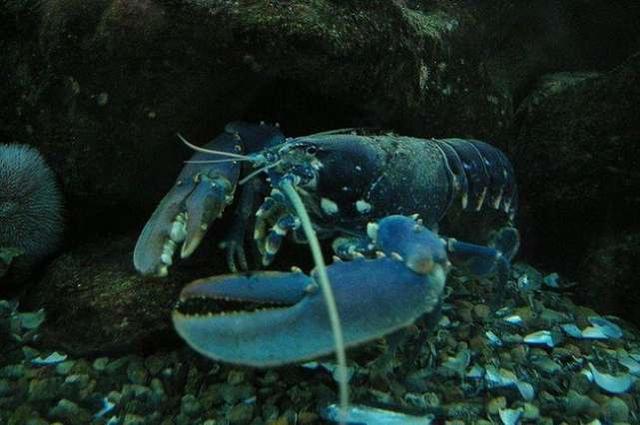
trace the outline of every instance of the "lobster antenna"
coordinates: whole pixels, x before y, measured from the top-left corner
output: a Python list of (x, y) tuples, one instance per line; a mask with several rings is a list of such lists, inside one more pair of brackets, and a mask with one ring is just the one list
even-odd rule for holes
[(344, 418), (346, 417), (349, 400), (349, 395), (345, 348), (343, 335), (335, 299), (329, 281), (326, 268), (317, 236), (312, 226), (310, 218), (302, 201), (299, 195), (289, 181), (284, 178), (281, 187), (291, 202), (299, 217), (304, 231), (309, 243), (311, 252), (317, 269), (320, 284), (326, 304), (333, 335), (338, 366), (337, 373), (340, 401), (340, 424), (344, 424)]
[(255, 170), (249, 174), (239, 181), (239, 185), (243, 185), (244, 184), (251, 179), (262, 172), (274, 167), (278, 165), (283, 161), (279, 160), (275, 162), (275, 163), (267, 165), (256, 170)]
[(204, 148), (195, 145), (191, 143), (183, 137), (180, 133), (176, 133), (177, 137), (186, 145), (192, 149), (196, 151), (204, 153), (215, 154), (228, 157), (229, 158), (233, 158), (245, 160), (250, 161), (254, 161), (254, 159), (248, 156), (227, 152)]
[(346, 128), (343, 128), (314, 133), (303, 137), (307, 137), (324, 136), (329, 135), (336, 135), (356, 133), (359, 131), (363, 131), (367, 130), (370, 131), (379, 130), (379, 127), (350, 127)]
[(226, 158), (228, 159), (208, 160), (188, 160), (184, 161), (184, 163), (197, 164), (202, 164), (221, 163), (235, 162), (242, 161), (252, 161), (248, 159), (244, 159)]

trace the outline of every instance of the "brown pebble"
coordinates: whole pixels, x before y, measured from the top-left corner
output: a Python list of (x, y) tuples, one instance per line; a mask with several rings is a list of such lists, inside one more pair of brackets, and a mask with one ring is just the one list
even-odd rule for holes
[(472, 350), (477, 351), (483, 351), (487, 346), (486, 340), (482, 335), (478, 335), (473, 338), (469, 340), (469, 345)]
[(604, 404), (604, 416), (609, 420), (614, 423), (619, 422), (627, 422), (629, 418), (629, 409), (626, 403), (621, 399), (617, 397), (612, 397)]
[(505, 397), (504, 396), (500, 396), (492, 399), (489, 401), (486, 407), (487, 413), (491, 415), (498, 415), (500, 410), (505, 409), (507, 406), (507, 401)]
[(461, 324), (457, 330), (457, 339), (465, 341), (469, 339), (471, 334), (471, 326), (467, 324)]
[(511, 350), (511, 355), (512, 359), (518, 363), (523, 363), (527, 358), (527, 354), (528, 352), (526, 347), (522, 345), (518, 345)]
[(471, 323), (473, 322), (472, 311), (471, 309), (462, 309), (458, 311), (458, 315), (461, 321), (465, 323)]
[(301, 425), (310, 425), (315, 424), (318, 422), (319, 418), (317, 414), (312, 412), (301, 412), (298, 416), (298, 424)]
[(530, 420), (537, 420), (539, 417), (540, 413), (539, 408), (535, 405), (531, 403), (524, 403), (523, 410), (523, 419)]
[(476, 319), (483, 322), (487, 320), (491, 312), (491, 310), (488, 305), (482, 304), (476, 304), (473, 308), (473, 314)]

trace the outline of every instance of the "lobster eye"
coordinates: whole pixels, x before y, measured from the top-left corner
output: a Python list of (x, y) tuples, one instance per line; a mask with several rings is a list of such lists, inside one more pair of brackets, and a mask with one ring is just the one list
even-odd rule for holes
[(310, 155), (315, 155), (317, 152), (317, 147), (315, 146), (310, 146), (306, 147), (306, 153)]

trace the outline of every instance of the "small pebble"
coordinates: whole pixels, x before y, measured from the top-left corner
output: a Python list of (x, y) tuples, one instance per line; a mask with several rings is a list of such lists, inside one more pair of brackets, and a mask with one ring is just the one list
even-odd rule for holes
[(22, 378), (25, 374), (25, 369), (24, 365), (20, 364), (14, 365), (8, 365), (0, 368), (0, 378), (6, 378), (12, 380), (16, 380)]
[(621, 399), (617, 397), (612, 397), (604, 404), (604, 410), (603, 414), (605, 418), (612, 422), (627, 422), (629, 418), (629, 409), (626, 403)]
[(484, 304), (476, 304), (473, 308), (473, 313), (474, 317), (480, 321), (484, 322), (488, 319), (491, 312), (491, 310), (489, 306)]
[(105, 370), (110, 360), (106, 357), (101, 357), (96, 359), (95, 359), (92, 365), (92, 366), (95, 371), (102, 372)]
[(3, 397), (10, 394), (12, 390), (10, 382), (6, 379), (0, 379), (0, 397)]
[(84, 409), (80, 407), (75, 403), (66, 399), (61, 399), (56, 406), (51, 409), (49, 413), (50, 417), (62, 420), (66, 424), (80, 425), (89, 423), (91, 415)]
[(244, 382), (245, 380), (245, 371), (233, 369), (229, 371), (227, 378), (227, 382), (231, 385), (238, 385)]
[(22, 352), (25, 359), (28, 360), (34, 359), (40, 355), (39, 351), (28, 346), (24, 346), (23, 348), (22, 346)]
[(74, 360), (67, 360), (56, 365), (55, 369), (57, 374), (64, 376), (69, 374), (70, 372), (73, 368), (76, 363)]
[(104, 92), (102, 92), (96, 96), (96, 102), (98, 106), (104, 106), (108, 103), (109, 99), (109, 97), (108, 93)]
[(298, 416), (298, 424), (301, 425), (309, 425), (316, 424), (319, 420), (319, 415), (313, 412), (304, 411), (306, 412), (301, 412)]
[(126, 414), (122, 423), (122, 425), (145, 425), (145, 421), (144, 417), (134, 414), (130, 413)]
[(498, 414), (500, 410), (505, 409), (507, 406), (507, 401), (505, 397), (502, 396), (491, 399), (488, 403), (486, 408), (489, 415), (496, 415)]
[(29, 384), (29, 401), (39, 401), (52, 400), (59, 397), (60, 395), (61, 386), (63, 382), (61, 378), (47, 378), (43, 379), (33, 379)]
[(523, 410), (523, 419), (528, 420), (535, 421), (539, 418), (540, 414), (540, 412), (539, 408), (535, 405), (531, 403), (524, 403)]
[(584, 415), (590, 415), (595, 417), (599, 414), (600, 408), (598, 404), (586, 395), (582, 395), (570, 389), (565, 398), (564, 403), (566, 411), (569, 416)]
[(130, 381), (134, 384), (142, 385), (146, 385), (148, 377), (148, 373), (141, 361), (136, 360), (128, 364), (127, 371), (127, 375)]
[(60, 388), (60, 392), (62, 396), (68, 399), (74, 400), (78, 400), (84, 397), (80, 394), (89, 386), (90, 378), (87, 374), (73, 374), (66, 377), (63, 383)]
[(202, 410), (202, 406), (199, 400), (194, 396), (190, 394), (186, 394), (188, 395), (183, 396), (181, 400), (181, 413), (187, 416), (191, 417), (195, 417), (199, 415)]
[(162, 370), (166, 367), (166, 363), (163, 357), (159, 355), (152, 355), (145, 359), (144, 364), (145, 367), (152, 376), (158, 376)]
[(234, 406), (227, 414), (227, 419), (231, 425), (241, 425), (249, 423), (253, 417), (254, 411), (254, 404), (240, 403)]
[(129, 364), (130, 358), (125, 356), (114, 360), (109, 361), (104, 368), (104, 372), (111, 375), (119, 372), (125, 368)]

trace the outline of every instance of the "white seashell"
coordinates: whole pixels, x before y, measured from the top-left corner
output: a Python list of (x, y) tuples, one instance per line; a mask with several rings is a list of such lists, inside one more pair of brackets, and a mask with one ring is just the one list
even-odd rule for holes
[(102, 399), (102, 406), (101, 410), (97, 412), (94, 416), (94, 419), (98, 419), (104, 416), (110, 412), (114, 409), (116, 405), (110, 401), (109, 401), (106, 397)]
[(618, 339), (623, 337), (623, 333), (622, 329), (618, 325), (607, 319), (599, 316), (591, 316), (587, 318), (591, 324), (601, 330), (603, 334), (610, 338)]
[(338, 422), (342, 419), (344, 423), (351, 424), (374, 425), (429, 425), (434, 423), (435, 418), (433, 415), (415, 416), (383, 409), (370, 407), (362, 405), (353, 405), (349, 406), (345, 413), (344, 417), (341, 417), (341, 410), (338, 404), (333, 404), (321, 410), (321, 418), (334, 422)]
[(577, 325), (570, 323), (572, 324), (564, 324), (560, 325), (560, 327), (565, 333), (574, 338), (581, 339), (582, 337), (582, 332), (577, 326)]
[(551, 332), (547, 330), (542, 330), (526, 335), (524, 339), (524, 342), (531, 345), (545, 345), (548, 347), (552, 348), (557, 344)]
[(515, 385), (518, 380), (516, 376), (513, 372), (503, 369), (498, 370), (493, 366), (487, 366), (485, 370), (485, 379), (490, 387), (506, 387)]
[(640, 377), (640, 363), (631, 356), (629, 355), (625, 355), (618, 359), (619, 363), (629, 369), (629, 373), (637, 377)]
[(465, 376), (470, 379), (481, 379), (485, 376), (485, 371), (483, 367), (479, 365), (476, 364), (469, 370)]
[(512, 324), (517, 325), (519, 326), (523, 324), (523, 319), (518, 315), (510, 315), (512, 316), (505, 317), (504, 320), (509, 323)]
[(45, 313), (43, 308), (35, 312), (31, 312), (19, 313), (17, 314), (21, 327), (26, 330), (35, 330), (44, 322), (45, 318)]
[(589, 363), (589, 368), (595, 383), (602, 389), (610, 393), (617, 394), (626, 392), (630, 389), (634, 382), (634, 378), (628, 374), (617, 376), (599, 372), (593, 364)]
[(605, 340), (610, 338), (603, 332), (601, 328), (593, 326), (589, 326), (581, 331), (581, 337), (584, 339), (590, 339)]
[(46, 358), (38, 357), (31, 360), (31, 363), (38, 366), (43, 366), (54, 365), (62, 362), (67, 359), (67, 355), (61, 354), (57, 352), (53, 352), (48, 356)]
[(450, 357), (445, 361), (443, 362), (442, 367), (446, 368), (457, 373), (463, 373), (465, 369), (469, 366), (471, 358), (471, 352), (468, 350), (462, 350), (454, 357)]
[(490, 344), (495, 347), (499, 347), (503, 346), (503, 342), (502, 341), (495, 333), (491, 331), (487, 331), (486, 333), (485, 331), (485, 335), (489, 341)]
[(515, 383), (521, 395), (524, 400), (529, 401), (533, 400), (535, 397), (535, 390), (532, 385), (526, 382), (520, 381), (519, 381)]
[(499, 416), (501, 420), (504, 425), (517, 425), (520, 421), (522, 414), (522, 409), (499, 409)]

